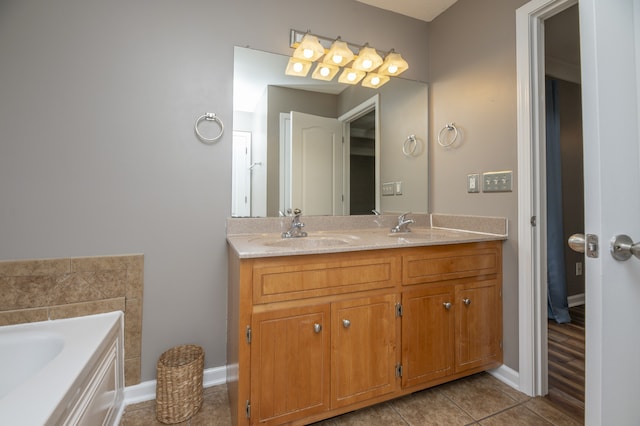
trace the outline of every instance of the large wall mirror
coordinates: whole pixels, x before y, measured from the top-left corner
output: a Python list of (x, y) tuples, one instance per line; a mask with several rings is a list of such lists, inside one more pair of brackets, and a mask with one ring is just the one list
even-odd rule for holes
[[(234, 53), (234, 81), (232, 217), (260, 217), (286, 215), (290, 210), (298, 208), (306, 215), (344, 215), (403, 212), (428, 213), (428, 152), (427, 148), (428, 122), (428, 88), (426, 83), (396, 78), (377, 89), (341, 84), (305, 78), (287, 76), (283, 73), (289, 60), (286, 56), (236, 46)], [(407, 140), (413, 135), (416, 141)]]

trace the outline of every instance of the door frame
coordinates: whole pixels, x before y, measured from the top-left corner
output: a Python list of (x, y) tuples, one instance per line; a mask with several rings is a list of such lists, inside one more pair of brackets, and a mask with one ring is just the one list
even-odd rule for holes
[(518, 154), (518, 254), (519, 270), (518, 274), (519, 290), (519, 390), (531, 396), (544, 395), (548, 392), (547, 376), (548, 372), (547, 318), (546, 256), (546, 225), (543, 219), (546, 215), (546, 191), (545, 160), (545, 103), (544, 20), (559, 13), (576, 4), (579, 0), (533, 0), (516, 10), (516, 27)]

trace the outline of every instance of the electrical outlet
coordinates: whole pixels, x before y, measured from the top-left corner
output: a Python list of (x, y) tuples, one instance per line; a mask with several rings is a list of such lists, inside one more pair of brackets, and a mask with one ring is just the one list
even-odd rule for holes
[(390, 196), (394, 195), (395, 191), (395, 187), (394, 189), (395, 183), (393, 182), (382, 183), (382, 191), (381, 191), (383, 196)]
[(483, 192), (512, 192), (512, 171), (500, 171), (498, 172), (489, 172), (483, 173), (482, 177), (483, 181)]
[(479, 174), (469, 174), (467, 178), (467, 192), (470, 193), (476, 193), (480, 192), (480, 181)]

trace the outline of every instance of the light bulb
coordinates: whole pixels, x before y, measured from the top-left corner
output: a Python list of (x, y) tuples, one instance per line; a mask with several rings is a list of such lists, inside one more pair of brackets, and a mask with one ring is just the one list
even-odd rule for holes
[(314, 51), (310, 49), (304, 49), (303, 52), (303, 56), (308, 59), (313, 57), (314, 53)]
[(380, 78), (376, 76), (371, 79), (371, 83), (375, 86), (377, 86), (380, 82)]
[(392, 74), (395, 74), (398, 70), (398, 66), (394, 64), (393, 64), (388, 67), (388, 72)]
[(371, 68), (373, 63), (372, 62), (370, 59), (366, 59), (362, 61), (362, 66), (364, 69), (368, 69)]
[(337, 54), (333, 56), (332, 59), (335, 64), (340, 64), (342, 62), (343, 58), (343, 56)]
[(357, 74), (354, 72), (349, 72), (347, 76), (347, 78), (349, 81), (353, 81), (357, 78)]
[(303, 69), (303, 64), (299, 62), (296, 62), (293, 66), (293, 70), (298, 73), (302, 71)]
[(327, 77), (330, 73), (330, 69), (326, 67), (322, 67), (320, 70), (320, 74), (324, 77)]

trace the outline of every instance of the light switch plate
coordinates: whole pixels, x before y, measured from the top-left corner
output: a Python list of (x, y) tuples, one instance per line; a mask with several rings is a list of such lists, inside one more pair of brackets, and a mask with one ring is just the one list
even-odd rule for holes
[(382, 191), (381, 191), (383, 196), (389, 196), (394, 195), (395, 191), (395, 183), (393, 182), (387, 182), (382, 184)]
[(497, 172), (489, 172), (483, 173), (482, 177), (483, 185), (483, 192), (512, 192), (512, 171), (499, 171)]
[(467, 192), (470, 193), (479, 193), (480, 191), (480, 178), (479, 174), (469, 174), (467, 177)]

